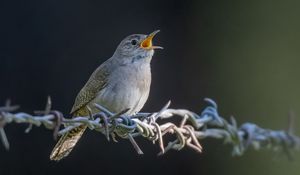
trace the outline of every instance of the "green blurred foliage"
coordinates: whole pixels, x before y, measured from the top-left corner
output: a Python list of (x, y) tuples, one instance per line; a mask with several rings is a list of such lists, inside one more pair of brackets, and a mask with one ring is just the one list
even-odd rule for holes
[[(184, 64), (192, 65), (185, 69), (186, 74), (193, 77), (193, 81), (189, 80), (183, 80), (186, 85), (185, 90), (188, 95), (187, 101), (194, 103), (201, 101), (201, 96), (195, 98), (195, 92), (204, 90), (206, 96), (211, 97), (217, 101), (222, 115), (228, 117), (233, 114), (239, 123), (251, 121), (266, 128), (283, 129), (287, 126), (287, 116), (291, 109), (296, 115), (296, 133), (299, 134), (300, 120), (300, 78), (300, 19), (300, 1), (270, 1), (225, 1), (216, 3), (212, 1), (195, 3), (188, 20), (190, 24), (189, 28), (190, 38), (188, 39), (190, 46), (187, 52), (190, 53), (189, 59), (185, 59)], [(212, 174), (217, 174), (270, 175), (280, 175), (284, 174), (295, 175), (300, 174), (300, 153), (294, 155), (295, 161), (289, 162), (285, 156), (267, 151), (249, 151), (242, 157), (230, 158), (227, 151), (216, 147), (207, 149), (212, 156), (207, 164), (217, 164), (214, 166), (210, 166)], [(199, 64), (210, 65), (206, 68), (198, 69)], [(207, 76), (205, 85), (201, 84), (203, 75)]]

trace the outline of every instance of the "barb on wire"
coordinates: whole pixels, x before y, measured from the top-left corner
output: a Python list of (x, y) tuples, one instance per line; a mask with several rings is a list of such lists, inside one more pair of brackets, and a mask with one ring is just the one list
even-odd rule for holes
[[(53, 130), (53, 135), (54, 139), (80, 125), (87, 125), (89, 129), (98, 131), (105, 135), (108, 141), (112, 138), (116, 142), (116, 136), (130, 140), (138, 154), (143, 154), (143, 152), (137, 143), (134, 138), (139, 136), (148, 139), (154, 143), (158, 142), (160, 150), (159, 156), (171, 150), (180, 150), (186, 147), (193, 149), (197, 152), (201, 153), (203, 148), (200, 143), (201, 140), (207, 138), (221, 139), (225, 143), (233, 145), (232, 155), (242, 155), (247, 149), (251, 148), (256, 150), (267, 148), (276, 151), (280, 150), (286, 153), (290, 158), (291, 151), (300, 149), (300, 138), (293, 133), (293, 127), (292, 123), (293, 116), (290, 117), (289, 126), (286, 130), (276, 130), (264, 129), (253, 123), (244, 123), (239, 128), (234, 117), (232, 117), (228, 121), (219, 115), (217, 105), (212, 99), (204, 99), (208, 104), (200, 114), (184, 109), (175, 109), (169, 108), (170, 101), (158, 112), (150, 113), (141, 113), (131, 116), (124, 115), (129, 109), (124, 110), (118, 113), (113, 113), (98, 104), (94, 104), (101, 112), (93, 115), (91, 111), (89, 116), (83, 116), (70, 119), (64, 118), (63, 114), (59, 111), (51, 110), (51, 101), (49, 97), (44, 111), (38, 111), (33, 115), (21, 112), (15, 112), (19, 106), (11, 106), (9, 100), (4, 107), (0, 107), (0, 137), (5, 148), (9, 150), (9, 143), (4, 128), (6, 124), (13, 123), (25, 123), (30, 125), (25, 132), (29, 132), (33, 126), (44, 126), (45, 128)], [(178, 125), (167, 120), (173, 117), (180, 117), (181, 121)], [(176, 139), (166, 143), (165, 135), (172, 134), (176, 136)]]

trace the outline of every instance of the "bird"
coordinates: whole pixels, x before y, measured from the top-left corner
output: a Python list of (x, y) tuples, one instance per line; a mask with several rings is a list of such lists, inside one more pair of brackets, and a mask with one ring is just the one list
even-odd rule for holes
[[(113, 55), (99, 66), (92, 74), (86, 83), (76, 97), (74, 104), (70, 113), (71, 117), (84, 116), (89, 116), (90, 112), (93, 114), (100, 112), (95, 106), (95, 104), (99, 104), (114, 113), (120, 112), (127, 109), (126, 115), (130, 116), (136, 114), (142, 109), (148, 98), (150, 90), (151, 80), (151, 68), (150, 64), (153, 56), (156, 49), (163, 49), (162, 47), (153, 45), (152, 40), (159, 30), (156, 30), (148, 35), (142, 34), (133, 34), (126, 37), (120, 43), (117, 47)], [(87, 125), (81, 125), (66, 133), (61, 137), (54, 147), (50, 155), (50, 160), (58, 161), (68, 156), (86, 129)]]

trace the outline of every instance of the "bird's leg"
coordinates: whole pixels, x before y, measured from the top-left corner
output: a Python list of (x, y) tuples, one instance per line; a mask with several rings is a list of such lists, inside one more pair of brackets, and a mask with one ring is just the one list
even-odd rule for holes
[(137, 125), (135, 121), (134, 121), (128, 116), (122, 115), (117, 118), (115, 118), (112, 122), (112, 124), (114, 127), (113, 131), (119, 136), (123, 138), (126, 138), (128, 134), (133, 133)]
[(130, 109), (131, 108), (126, 108), (128, 109), (125, 109), (119, 112), (114, 114), (109, 117), (109, 120), (112, 121), (116, 118), (118, 118), (122, 115), (129, 111)]

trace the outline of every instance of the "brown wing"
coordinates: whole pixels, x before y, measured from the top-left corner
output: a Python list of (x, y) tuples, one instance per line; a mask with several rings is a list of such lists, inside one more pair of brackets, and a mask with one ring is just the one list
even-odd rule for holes
[(85, 85), (80, 91), (75, 100), (75, 102), (71, 111), (71, 114), (80, 113), (82, 113), (79, 111), (86, 111), (86, 109), (82, 110), (86, 105), (96, 97), (97, 93), (103, 89), (106, 85), (107, 81), (107, 77), (109, 74), (108, 69), (106, 63), (104, 63), (98, 67), (93, 73)]
[[(97, 93), (103, 89), (106, 85), (107, 81), (107, 77), (109, 74), (107, 66), (107, 63), (104, 63), (96, 69), (91, 76), (85, 85), (81, 90), (77, 96), (71, 112), (72, 115), (88, 115), (87, 108), (86, 110), (85, 106), (96, 97)], [(67, 133), (62, 136), (54, 148), (50, 156), (51, 161), (52, 160), (56, 160), (57, 161), (67, 156), (72, 150), (80, 138), (87, 127), (86, 125), (82, 125), (78, 127), (73, 129)]]

